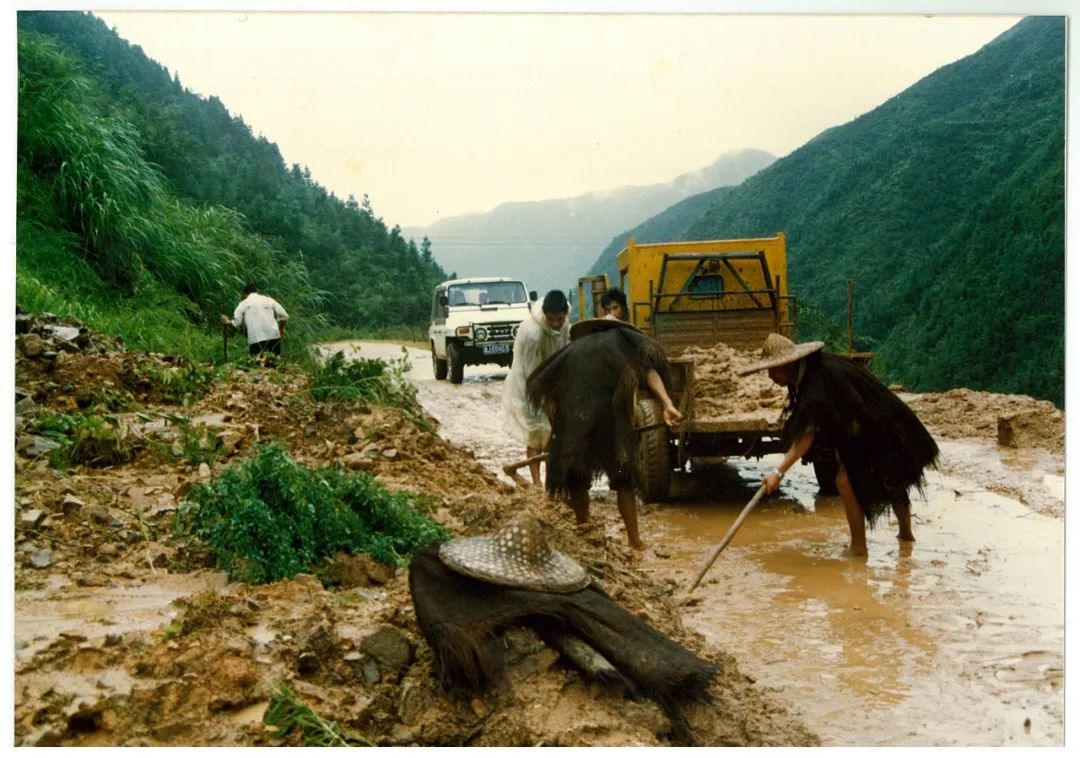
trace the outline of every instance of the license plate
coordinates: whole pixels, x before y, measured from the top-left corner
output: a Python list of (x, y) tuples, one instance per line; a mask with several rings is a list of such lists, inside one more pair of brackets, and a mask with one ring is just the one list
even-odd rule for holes
[(506, 344), (488, 344), (482, 346), (482, 353), (485, 355), (489, 355), (506, 354), (511, 352), (511, 346)]

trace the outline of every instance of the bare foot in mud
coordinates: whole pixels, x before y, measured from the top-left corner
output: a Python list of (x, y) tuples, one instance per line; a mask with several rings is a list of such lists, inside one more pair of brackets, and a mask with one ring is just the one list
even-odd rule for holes
[(633, 540), (629, 541), (630, 548), (636, 551), (641, 552), (645, 550), (646, 544), (641, 540), (639, 539), (635, 541)]
[(866, 545), (864, 544), (860, 546), (851, 545), (847, 548), (846, 553), (849, 557), (864, 558), (868, 557), (868, 551)]

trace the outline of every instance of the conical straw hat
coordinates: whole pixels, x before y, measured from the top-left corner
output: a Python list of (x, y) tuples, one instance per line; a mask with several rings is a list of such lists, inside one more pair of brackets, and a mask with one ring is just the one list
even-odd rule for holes
[(542, 529), (534, 518), (523, 515), (515, 518), (493, 535), (487, 536), (456, 538), (440, 546), (439, 557), (445, 565), (461, 574), (495, 584), (533, 590), (560, 593), (574, 592), (587, 586), (591, 580), (583, 567), (565, 555), (551, 548)]
[(772, 333), (767, 336), (761, 352), (762, 360), (738, 372), (741, 377), (757, 371), (795, 362), (809, 355), (822, 349), (824, 343), (820, 341), (802, 343), (797, 345), (782, 335), (776, 333)]

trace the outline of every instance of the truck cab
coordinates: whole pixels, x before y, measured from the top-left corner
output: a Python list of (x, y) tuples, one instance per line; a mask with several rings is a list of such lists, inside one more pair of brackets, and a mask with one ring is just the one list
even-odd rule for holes
[(523, 281), (504, 277), (470, 277), (445, 281), (434, 287), (430, 324), (428, 333), (435, 377), (439, 380), (449, 379), (453, 384), (461, 383), (465, 365), (495, 364), (509, 368), (513, 357), (513, 343), (521, 322), (530, 315), (530, 303), (536, 300), (536, 291), (528, 291)]

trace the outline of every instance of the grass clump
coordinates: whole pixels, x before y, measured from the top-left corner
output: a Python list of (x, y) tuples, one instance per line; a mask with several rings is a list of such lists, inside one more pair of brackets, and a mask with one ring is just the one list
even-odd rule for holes
[(407, 378), (411, 366), (404, 351), (401, 358), (388, 361), (358, 357), (348, 361), (341, 350), (322, 363), (316, 363), (310, 368), (311, 380), (310, 395), (317, 401), (335, 399), (362, 402), (367, 401), (415, 412), (419, 409), (416, 386)]
[(446, 529), (423, 513), (415, 497), (387, 491), (366, 473), (350, 473), (337, 468), (310, 469), (293, 460), (279, 441), (254, 447), (251, 456), (225, 469), (212, 483), (194, 487), (177, 513), (177, 528), (199, 539), (215, 553), (218, 565), (233, 579), (262, 584), (317, 570), (319, 562), (340, 552), (352, 554), (364, 552), (385, 563), (402, 564), (408, 556), (425, 545), (449, 538)]
[(371, 742), (361, 737), (347, 734), (336, 722), (330, 721), (318, 715), (310, 707), (298, 700), (288, 683), (283, 683), (271, 695), (270, 703), (264, 716), (264, 723), (277, 729), (271, 736), (275, 739), (282, 739), (294, 731), (298, 734), (303, 745), (309, 747), (345, 747), (358, 744), (370, 746), (374, 746)]

